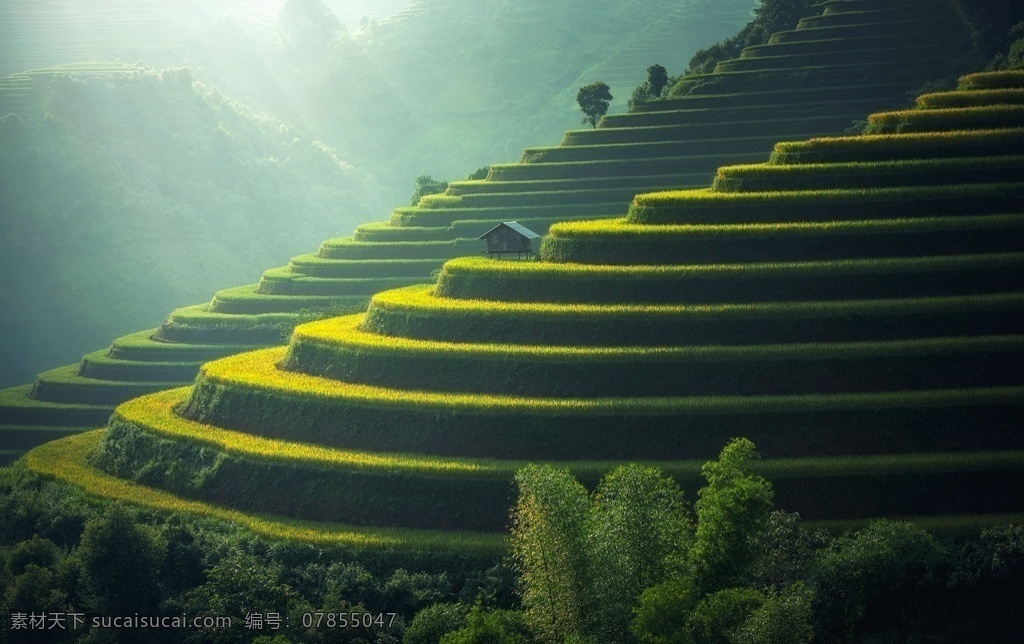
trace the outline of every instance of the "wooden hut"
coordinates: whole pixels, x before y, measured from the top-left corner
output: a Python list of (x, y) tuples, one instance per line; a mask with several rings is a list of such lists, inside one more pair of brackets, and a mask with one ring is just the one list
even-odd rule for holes
[(501, 223), (477, 238), (487, 241), (487, 248), (486, 252), (491, 259), (496, 253), (500, 259), (503, 254), (516, 254), (519, 259), (533, 257), (534, 251), (532, 240), (540, 239), (541, 235), (529, 229), (515, 221)]

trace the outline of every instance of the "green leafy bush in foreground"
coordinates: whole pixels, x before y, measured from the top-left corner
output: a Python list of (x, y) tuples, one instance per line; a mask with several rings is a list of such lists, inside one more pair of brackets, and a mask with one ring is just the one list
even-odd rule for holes
[[(773, 486), (754, 472), (758, 456), (751, 441), (736, 438), (702, 471), (706, 481), (690, 511), (679, 486), (656, 470), (638, 465), (624, 465), (606, 476), (591, 493), (566, 471), (547, 466), (528, 466), (516, 475), (519, 492), (511, 533), (522, 608), (518, 618), (494, 605), (439, 604), (420, 611), (407, 629), (405, 642), (516, 642), (520, 641), (610, 643), (761, 643), (919, 641), (973, 641), (1012, 642), (1022, 625), (1011, 585), (1024, 579), (1024, 528), (1008, 524), (985, 530), (979, 539), (943, 543), (914, 524), (894, 521), (878, 521), (859, 531), (834, 537), (802, 526), (798, 515), (772, 511)], [(522, 640), (524, 623), (532, 639)]]

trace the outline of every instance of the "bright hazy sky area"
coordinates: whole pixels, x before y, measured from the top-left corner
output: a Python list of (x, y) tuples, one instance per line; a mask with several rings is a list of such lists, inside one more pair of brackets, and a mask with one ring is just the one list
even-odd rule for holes
[[(182, 34), (209, 24), (226, 15), (247, 15), (266, 25), (273, 25), (286, 0), (0, 0), (0, 76), (42, 67), (92, 60), (107, 60), (113, 55), (128, 61), (140, 60), (156, 66), (172, 64), (158, 56), (151, 60), (147, 52), (166, 51), (177, 42)], [(356, 31), (363, 14), (380, 21), (412, 6), (415, 0), (322, 0), (350, 31)]]
[[(359, 0), (355, 1), (339, 0), (322, 0), (344, 24), (350, 27), (356, 27), (361, 16), (366, 15), (371, 18), (379, 20), (395, 14), (412, 5), (414, 0)], [(276, 16), (285, 0), (239, 0), (239, 4), (247, 5), (264, 14)]]

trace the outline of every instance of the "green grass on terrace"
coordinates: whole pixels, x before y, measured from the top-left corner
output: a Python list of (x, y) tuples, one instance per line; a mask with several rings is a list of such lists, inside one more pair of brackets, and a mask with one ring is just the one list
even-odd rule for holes
[[(774, 359), (784, 360), (873, 356), (900, 356), (1010, 351), (1020, 353), (1024, 348), (1024, 336), (1020, 335), (870, 341), (817, 343), (734, 345), (690, 345), (649, 347), (625, 346), (603, 346), (595, 347), (484, 343), (441, 342), (380, 335), (360, 330), (363, 315), (358, 314), (303, 324), (296, 328), (289, 351), (307, 342), (329, 348), (387, 353), (392, 351), (413, 357), (434, 358), (455, 355), (461, 357), (475, 357), (488, 360), (514, 360), (549, 361), (556, 363), (641, 360), (646, 361), (692, 361), (699, 362)], [(282, 363), (294, 365), (288, 369), (302, 374), (301, 364), (287, 356)]]
[(1024, 336), (991, 336), (820, 343), (724, 345), (685, 344), (678, 346), (613, 346), (591, 347), (423, 341), (378, 335), (358, 330), (360, 316), (349, 316), (307, 328), (299, 326), (281, 367), (287, 370), (339, 380), (392, 388), (542, 396), (761, 395), (948, 388), (1023, 384), (1017, 366), (1024, 355)]
[(319, 258), (360, 260), (365, 259), (443, 259), (463, 253), (468, 249), (474, 253), (480, 244), (476, 240), (461, 240), (455, 239), (423, 241), (377, 242), (356, 241), (350, 238), (340, 238), (323, 242), (317, 254)]
[(878, 134), (892, 132), (917, 131), (938, 131), (1016, 127), (1024, 126), (1024, 105), (984, 105), (978, 106), (926, 109), (918, 109), (870, 114), (864, 134)]
[(1007, 89), (975, 90), (965, 90), (931, 93), (918, 96), (915, 103), (918, 108), (930, 109), (964, 107), (986, 105), (1015, 105), (1024, 104), (1024, 88), (1009, 88)]
[(188, 397), (189, 388), (178, 388), (128, 401), (117, 408), (114, 415), (117, 420), (139, 426), (159, 435), (176, 440), (184, 440), (234, 454), (285, 463), (317, 464), (322, 466), (385, 472), (400, 470), (419, 475), (483, 478), (502, 477), (527, 463), (506, 463), (484, 460), (459, 460), (412, 454), (379, 453), (363, 451), (341, 450), (318, 445), (287, 442), (229, 430), (189, 420), (174, 413), (174, 408)]
[(1009, 71), (986, 72), (981, 72), (962, 76), (959, 80), (959, 89), (988, 89), (1011, 88), (1024, 88), (1024, 70), (1007, 70)]
[(857, 102), (867, 100), (874, 102), (904, 94), (906, 89), (906, 83), (889, 81), (872, 84), (843, 85), (832, 83), (825, 85), (813, 85), (782, 89), (770, 87), (730, 93), (708, 94), (695, 94), (646, 102), (638, 105), (635, 113), (608, 115), (601, 121), (611, 127), (620, 121), (642, 125), (648, 115), (665, 115), (682, 111), (687, 123), (697, 115), (709, 115), (722, 114), (723, 120), (735, 118), (734, 113), (756, 113), (759, 109), (771, 114), (785, 115), (787, 111), (811, 104), (820, 104), (826, 107), (837, 108), (846, 104), (835, 97), (848, 95), (850, 101)]
[(203, 360), (181, 361), (172, 361), (173, 355), (164, 355), (164, 361), (139, 361), (108, 357), (107, 349), (84, 355), (78, 373), (87, 378), (118, 381), (155, 382), (172, 382), (191, 381)]
[(619, 177), (632, 175), (642, 177), (652, 173), (660, 174), (675, 173), (690, 175), (706, 171), (708, 180), (713, 176), (714, 168), (727, 163), (760, 162), (771, 148), (770, 144), (761, 151), (738, 154), (727, 153), (709, 154), (691, 154), (683, 156), (647, 159), (626, 159), (549, 163), (522, 163), (491, 165), (491, 172), (502, 180), (552, 180), (581, 178), (592, 179), (609, 176)]
[(390, 528), (370, 528), (339, 524), (292, 520), (243, 512), (203, 502), (184, 499), (158, 489), (125, 481), (104, 473), (90, 466), (86, 457), (102, 442), (103, 430), (72, 437), (36, 448), (27, 458), (27, 467), (41, 475), (79, 487), (90, 496), (128, 503), (167, 512), (196, 514), (236, 523), (266, 538), (322, 545), (343, 545), (374, 550), (410, 549), (442, 552), (459, 551), (478, 552), (498, 557), (506, 548), (505, 534), (460, 533), (449, 531), (430, 531)]
[(801, 317), (848, 316), (875, 316), (885, 313), (897, 315), (902, 313), (939, 314), (950, 309), (985, 311), (1016, 309), (1024, 307), (1024, 293), (988, 295), (864, 300), (843, 300), (828, 302), (794, 302), (684, 305), (663, 304), (659, 305), (519, 303), (434, 297), (432, 285), (418, 285), (376, 294), (371, 301), (368, 323), (370, 330), (387, 335), (394, 335), (373, 327), (373, 314), (388, 310), (401, 315), (427, 314), (460, 317), (466, 315), (507, 319), (513, 322), (531, 319), (575, 320), (582, 324), (591, 324), (603, 319), (635, 320), (639, 323), (649, 319), (700, 318), (719, 320), (742, 318), (765, 318), (796, 319)]
[(805, 141), (777, 142), (768, 163), (845, 162), (945, 157), (952, 156), (990, 156), (1019, 154), (1024, 145), (1024, 128), (1007, 128), (983, 130), (863, 135), (812, 138)]
[(929, 159), (919, 159), (838, 163), (801, 163), (779, 164), (766, 163), (724, 166), (719, 168), (712, 187), (717, 192), (884, 187), (898, 185), (923, 185), (1009, 181), (1024, 176), (1024, 155), (987, 157), (944, 157)]
[(336, 295), (284, 295), (264, 294), (259, 292), (259, 285), (247, 285), (218, 291), (211, 302), (209, 310), (214, 313), (245, 314), (281, 313), (298, 312), (303, 309), (329, 309), (345, 312), (355, 312), (360, 310), (365, 300), (365, 295), (340, 294)]
[(112, 405), (83, 404), (66, 402), (48, 402), (31, 398), (32, 384), (0, 390), (0, 424), (27, 425), (70, 426), (74, 427), (87, 426), (99, 426), (105, 423), (112, 410)]
[[(174, 323), (196, 326), (209, 326), (242, 327), (270, 324), (292, 324), (300, 318), (297, 312), (258, 314), (260, 315), (229, 314), (210, 311), (208, 304), (200, 304), (174, 309), (167, 320)], [(239, 346), (228, 343), (223, 346)]]
[[(727, 140), (743, 137), (763, 139), (767, 132), (776, 137), (785, 135), (838, 129), (836, 124), (848, 121), (842, 114), (829, 113), (825, 114), (773, 119), (766, 117), (749, 120), (736, 120), (666, 125), (657, 125), (605, 128), (567, 131), (563, 136), (561, 146), (576, 148), (584, 146), (623, 144), (662, 143), (674, 141), (684, 142), (708, 139)], [(723, 139), (723, 134), (728, 135), (728, 139)]]
[[(757, 250), (746, 248), (751, 261), (732, 263), (691, 263), (676, 271), (660, 273), (645, 272), (641, 266), (625, 267), (619, 274), (606, 270), (587, 272), (592, 265), (568, 264), (547, 264), (565, 269), (543, 273), (490, 271), (486, 269), (443, 272), (435, 293), (441, 297), (523, 302), (630, 303), (696, 303), (802, 301), (943, 295), (1014, 291), (1024, 277), (1024, 253), (1013, 253), (894, 257), (878, 257), (805, 261), (757, 261)], [(544, 257), (550, 253), (545, 245)]]
[[(449, 184), (449, 191), (453, 191), (463, 196), (497, 193), (505, 195), (538, 192), (581, 191), (609, 189), (629, 189), (642, 184), (659, 185), (667, 185), (679, 182), (679, 175), (671, 174), (662, 174), (640, 178), (632, 176), (621, 177), (585, 178), (561, 180), (507, 181), (490, 180), (455, 182)], [(706, 176), (706, 173), (699, 173), (700, 177)], [(386, 221), (382, 226), (391, 226)]]
[(446, 241), (452, 239), (446, 226), (432, 227), (400, 227), (392, 225), (389, 221), (358, 225), (354, 232), (352, 239), (359, 242), (389, 243), (398, 242)]
[[(84, 457), (102, 440), (101, 432), (92, 432), (38, 448), (27, 458), (29, 468), (41, 475), (79, 487), (88, 495), (126, 502), (166, 512), (186, 512), (236, 523), (266, 538), (312, 543), (322, 546), (342, 544), (363, 549), (370, 549), (473, 552), (497, 558), (507, 549), (504, 533), (492, 534), (356, 527), (337, 524), (306, 522), (241, 512), (207, 503), (183, 499), (156, 489), (117, 479), (91, 467)], [(970, 532), (996, 521), (1008, 521), (1020, 515), (995, 514), (988, 515), (905, 517), (928, 530), (958, 533)], [(810, 526), (841, 532), (867, 524), (867, 519), (808, 522)], [(908, 456), (903, 461), (915, 470), (916, 458)], [(591, 478), (582, 472), (575, 472), (581, 478)], [(674, 468), (681, 469), (685, 464), (673, 463)], [(826, 468), (835, 463), (820, 462)]]
[[(274, 366), (284, 352), (272, 351), (238, 356), (206, 365), (180, 414), (193, 420), (264, 436), (362, 450), (409, 452), (454, 456), (494, 456), (517, 459), (696, 458), (712, 457), (730, 435), (749, 435), (768, 456), (807, 454), (807, 444), (827, 444), (852, 430), (873, 436), (862, 446), (922, 441), (917, 450), (941, 451), (938, 441), (925, 438), (941, 436), (966, 452), (968, 445), (988, 444), (987, 449), (1002, 449), (1022, 443), (1015, 418), (1024, 402), (1024, 387), (995, 387), (878, 393), (739, 396), (700, 396), (565, 398), (430, 392), (358, 385), (281, 371)], [(632, 439), (625, 445), (620, 436), (628, 426)], [(982, 436), (965, 428), (986, 426)], [(904, 445), (895, 451), (916, 451)], [(835, 420), (822, 427), (825, 417)]]
[(609, 143), (585, 145), (525, 148), (520, 162), (524, 165), (579, 162), (643, 160), (678, 156), (683, 150), (695, 155), (719, 155), (769, 148), (779, 137), (773, 134), (767, 135), (755, 129), (756, 134), (732, 136), (733, 132), (724, 127), (721, 132), (716, 129), (702, 130), (718, 138), (695, 137), (687, 139), (665, 141), (661, 140), (645, 142)]
[(439, 296), (444, 297), (442, 293), (446, 281), (464, 274), (486, 278), (516, 277), (526, 280), (550, 280), (565, 281), (569, 289), (573, 280), (612, 279), (625, 281), (663, 279), (668, 283), (689, 277), (704, 278), (721, 275), (784, 276), (835, 274), (846, 275), (885, 273), (892, 274), (979, 267), (1006, 268), (1024, 265), (1024, 252), (957, 256), (876, 258), (803, 262), (763, 262), (720, 264), (642, 265), (633, 266), (497, 261), (476, 257), (456, 258), (445, 263), (437, 288)]
[[(772, 44), (768, 45), (756, 45), (745, 47), (740, 54), (740, 59), (747, 59), (787, 55), (831, 52), (870, 51), (890, 47), (894, 44), (894, 39), (890, 36), (865, 35), (857, 37), (846, 37)], [(900, 37), (899, 42), (906, 44), (912, 43), (916, 44), (928, 41), (934, 41), (935, 36), (933, 31), (925, 31), (917, 34), (905, 34)]]
[(326, 259), (310, 254), (292, 258), (289, 268), (294, 273), (309, 277), (336, 278), (398, 277), (414, 275), (427, 275), (433, 270), (440, 267), (442, 260), (427, 259), (347, 260), (336, 260)]
[(797, 29), (804, 29), (851, 24), (862, 24), (872, 22), (890, 22), (894, 19), (911, 20), (918, 17), (918, 8), (909, 7), (900, 3), (895, 6), (882, 8), (841, 10), (833, 11), (815, 16), (808, 16), (800, 19), (797, 25)]
[(913, 57), (928, 52), (933, 52), (935, 48), (934, 41), (890, 42), (886, 46), (863, 50), (835, 51), (813, 51), (810, 46), (806, 52), (786, 53), (780, 52), (776, 55), (763, 55), (756, 57), (738, 58), (720, 62), (715, 67), (715, 73), (743, 71), (767, 71), (782, 70), (797, 66), (812, 65), (816, 66), (848, 64), (849, 61), (856, 61), (860, 64), (880, 64), (901, 58)]
[(194, 344), (160, 341), (153, 338), (160, 329), (142, 331), (115, 339), (106, 353), (111, 359), (144, 362), (203, 362), (243, 350), (261, 348), (257, 345), (209, 344)]
[(493, 220), (497, 222), (534, 218), (563, 214), (568, 216), (589, 214), (595, 212), (613, 212), (616, 208), (620, 209), (628, 201), (628, 197), (622, 195), (611, 203), (576, 202), (559, 204), (521, 205), (483, 207), (420, 209), (414, 207), (397, 209), (393, 212), (391, 222), (397, 226), (441, 225), (450, 226), (458, 220)]
[[(168, 386), (181, 384), (181, 380), (169, 382), (165, 381), (126, 381), (102, 380), (79, 375), (79, 364), (74, 364), (39, 373), (32, 387), (32, 397), (38, 401), (92, 405), (113, 405), (137, 396), (167, 388)], [(192, 378), (185, 378), (186, 382)]]
[[(268, 313), (255, 315), (220, 313), (210, 311), (208, 304), (177, 308), (158, 330), (157, 337), (163, 341), (192, 344), (233, 345), (239, 351), (258, 346), (284, 344), (291, 329), (297, 324), (310, 319), (308, 312)], [(325, 311), (321, 313), (325, 317), (332, 312)]]
[(777, 32), (771, 35), (768, 42), (769, 45), (795, 42), (807, 40), (826, 40), (835, 38), (869, 36), (888, 36), (899, 37), (905, 34), (918, 34), (930, 28), (934, 29), (936, 38), (956, 33), (956, 26), (949, 24), (950, 13), (943, 11), (906, 20), (882, 20), (832, 26), (801, 28)]
[(286, 348), (274, 348), (231, 356), (203, 365), (200, 379), (206, 384), (222, 385), (229, 390), (251, 390), (275, 397), (288, 397), (310, 402), (318, 407), (345, 404), (393, 409), (456, 410), (486, 414), (503, 411), (523, 414), (567, 412), (577, 415), (620, 413), (651, 415), (672, 415), (681, 411), (708, 413), (740, 411), (835, 409), (873, 409), (894, 406), (943, 406), (957, 401), (1024, 402), (1024, 386), (969, 389), (879, 393), (790, 396), (745, 396), (571, 399), (565, 398), (527, 397), (402, 390), (347, 383), (309, 375), (283, 371), (276, 367), (286, 352)]
[[(697, 91), (717, 94), (738, 92), (745, 89), (760, 90), (771, 88), (795, 88), (809, 84), (832, 84), (837, 77), (852, 77), (856, 78), (877, 76), (879, 67), (887, 66), (891, 69), (898, 62), (875, 63), (853, 61), (845, 64), (813, 65), (765, 70), (720, 71), (708, 74), (698, 74), (684, 78), (673, 91)], [(936, 67), (936, 52), (932, 51), (926, 55), (918, 54), (914, 57), (904, 57), (899, 63), (898, 72), (888, 71), (888, 77), (903, 77), (908, 80), (920, 77), (926, 70)]]
[(1024, 293), (797, 302), (706, 304), (651, 304), (647, 305), (523, 303), (435, 298), (430, 288), (421, 286), (380, 293), (373, 298), (363, 325), (364, 330), (384, 335), (444, 341), (549, 344), (662, 346), (672, 338), (692, 344), (821, 341), (1016, 333), (1024, 316)]
[[(511, 207), (535, 205), (557, 208), (566, 205), (585, 203), (608, 203), (620, 200), (627, 202), (640, 190), (636, 184), (622, 187), (592, 187), (561, 190), (546, 190), (542, 191), (501, 193), (497, 192), (473, 194), (462, 197), (463, 207)], [(651, 185), (662, 185), (673, 186), (678, 184), (678, 180), (667, 179), (661, 184), (645, 182)]]
[(636, 196), (627, 216), (628, 222), (642, 224), (759, 223), (797, 221), (826, 221), (842, 218), (866, 219), (871, 218), (1010, 213), (1020, 210), (1024, 196), (1024, 183), (992, 183), (930, 186), (761, 192), (717, 192), (707, 189), (640, 194)]
[(728, 237), (765, 236), (775, 234), (816, 236), (824, 234), (855, 234), (871, 231), (885, 232), (908, 231), (966, 230), (979, 227), (988, 228), (1019, 227), (1024, 219), (1024, 215), (1009, 214), (1005, 215), (989, 215), (849, 220), (810, 222), (745, 223), (737, 224), (670, 224), (655, 226), (632, 223), (623, 218), (606, 220), (564, 222), (551, 226), (549, 237), (574, 238), (628, 239), (651, 241), (668, 238), (699, 236), (710, 237)]
[[(673, 225), (655, 226), (612, 222), (606, 227), (570, 228), (571, 222), (559, 222), (558, 233), (544, 238), (540, 258), (548, 262), (616, 265), (739, 263), (778, 261), (828, 261), (854, 259), (982, 254), (1016, 252), (1024, 246), (1024, 215), (970, 215), (876, 220), (825, 222), (793, 222), (768, 224)], [(1011, 278), (1002, 281), (1004, 289)]]
[[(450, 458), (410, 453), (385, 453), (348, 450), (260, 437), (183, 419), (171, 411), (183, 398), (186, 390), (173, 390), (131, 401), (118, 408), (115, 418), (173, 440), (188, 442), (246, 458), (301, 465), (392, 473), (397, 471), (412, 475), (460, 478), (479, 480), (509, 480), (527, 461), (490, 458)], [(898, 471), (910, 474), (980, 471), (999, 468), (1024, 469), (1024, 450), (995, 452), (882, 454), (864, 456), (845, 456), (762, 459), (751, 465), (753, 470), (767, 477), (797, 479), (830, 476), (882, 475)], [(574, 461), (551, 461), (552, 466), (569, 469), (582, 479), (593, 482), (624, 462), (620, 461)], [(699, 460), (645, 462), (670, 475), (681, 478), (696, 478), (703, 466)]]

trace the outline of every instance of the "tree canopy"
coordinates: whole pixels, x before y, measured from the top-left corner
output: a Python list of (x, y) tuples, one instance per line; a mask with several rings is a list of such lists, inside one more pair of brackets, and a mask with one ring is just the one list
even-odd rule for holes
[(577, 102), (585, 116), (582, 122), (596, 128), (598, 121), (607, 113), (612, 97), (608, 84), (598, 81), (580, 88), (577, 94)]

